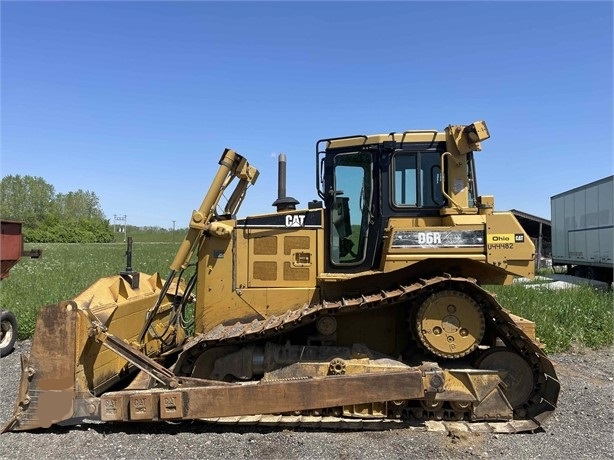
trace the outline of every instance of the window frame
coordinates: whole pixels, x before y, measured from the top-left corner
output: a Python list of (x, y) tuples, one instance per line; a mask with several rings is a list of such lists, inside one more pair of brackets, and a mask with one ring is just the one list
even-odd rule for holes
[[(367, 257), (367, 252), (370, 229), (373, 220), (372, 211), (374, 195), (374, 175), (375, 161), (371, 153), (363, 150), (358, 150), (354, 151), (344, 152), (335, 155), (332, 164), (332, 177), (333, 189), (330, 193), (332, 202), (328, 218), (330, 219), (329, 224), (331, 229), (328, 240), (329, 248), (329, 261), (334, 266), (340, 266), (347, 267), (358, 266), (364, 263)], [(360, 228), (358, 236), (357, 255), (355, 259), (347, 261), (342, 260), (342, 255), (335, 261), (334, 252), (334, 239), (336, 234), (335, 225), (333, 218), (337, 209), (338, 199), (342, 197), (351, 198), (356, 196), (356, 194), (349, 195), (348, 191), (338, 188), (338, 184), (337, 167), (351, 167), (350, 165), (336, 164), (338, 158), (350, 155), (367, 155), (370, 161), (362, 163), (363, 177), (363, 182), (358, 195), (360, 214)], [(368, 198), (364, 193), (364, 181), (369, 180), (369, 188)], [(340, 195), (338, 191), (343, 191), (345, 195)], [(350, 212), (350, 228), (352, 221)]]
[[(404, 150), (399, 149), (392, 154), (390, 164), (390, 173), (389, 202), (391, 209), (399, 211), (413, 209), (439, 209), (445, 205), (445, 201), (442, 194), (442, 182), (446, 179), (442, 176), (441, 165), (441, 152), (434, 150)], [(415, 158), (415, 204), (406, 204), (397, 202), (397, 172), (406, 171), (408, 170), (397, 169), (397, 159), (402, 155)], [(424, 190), (423, 181), (423, 175), (419, 173), (422, 169), (423, 159), (423, 155), (437, 155), (438, 163), (430, 162), (431, 164), (427, 171), (430, 184), (428, 188), (430, 196), (425, 196), (422, 192)], [(440, 176), (439, 182), (432, 180), (435, 168), (437, 168)], [(432, 204), (424, 205), (425, 200), (434, 203)], [(437, 203), (437, 199), (442, 200)]]

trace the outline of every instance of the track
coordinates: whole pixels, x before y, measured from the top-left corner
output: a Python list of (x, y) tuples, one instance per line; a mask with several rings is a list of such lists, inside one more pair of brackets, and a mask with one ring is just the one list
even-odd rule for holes
[(492, 295), (477, 285), (476, 280), (445, 275), (422, 280), (407, 286), (400, 285), (396, 288), (354, 298), (343, 298), (337, 301), (306, 305), (299, 309), (289, 311), (283, 315), (263, 320), (255, 320), (250, 323), (238, 323), (228, 326), (219, 326), (207, 333), (199, 336), (187, 343), (183, 352), (199, 353), (200, 350), (225, 344), (249, 342), (273, 336), (313, 322), (322, 315), (343, 313), (367, 309), (377, 309), (401, 302), (407, 303), (443, 289), (453, 289), (466, 293), (476, 300), (482, 309), (485, 317), (507, 347), (522, 356), (529, 364), (533, 372), (535, 385), (526, 403), (514, 411), (514, 420), (506, 422), (469, 422), (455, 419), (462, 418), (462, 414), (447, 413), (452, 420), (428, 420), (431, 415), (425, 411), (421, 414), (413, 410), (410, 419), (353, 419), (324, 415), (266, 415), (243, 417), (229, 417), (207, 420), (217, 423), (251, 425), (269, 425), (311, 427), (331, 429), (387, 429), (397, 427), (409, 428), (421, 431), (453, 431), (511, 433), (536, 430), (549, 418), (556, 406), (560, 386), (552, 364), (537, 344), (532, 341), (514, 322), (506, 310), (501, 307)]

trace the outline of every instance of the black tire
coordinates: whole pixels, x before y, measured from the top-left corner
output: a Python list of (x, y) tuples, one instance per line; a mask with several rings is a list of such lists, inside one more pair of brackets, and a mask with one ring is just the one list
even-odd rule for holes
[(590, 267), (585, 267), (583, 271), (583, 277), (590, 280), (597, 280), (599, 279), (598, 274), (595, 268), (588, 266)]
[(14, 345), (17, 338), (17, 322), (13, 313), (6, 310), (0, 310), (0, 357), (5, 357), (13, 351)]

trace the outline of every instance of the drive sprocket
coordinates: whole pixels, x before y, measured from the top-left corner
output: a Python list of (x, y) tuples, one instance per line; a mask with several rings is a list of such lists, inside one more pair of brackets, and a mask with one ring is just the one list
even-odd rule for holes
[(483, 313), (477, 302), (463, 292), (452, 290), (443, 290), (430, 295), (418, 308), (415, 319), (415, 328), (418, 339), (425, 348), (437, 356), (450, 359), (463, 357), (475, 350), (483, 338), (485, 329), (485, 321)]

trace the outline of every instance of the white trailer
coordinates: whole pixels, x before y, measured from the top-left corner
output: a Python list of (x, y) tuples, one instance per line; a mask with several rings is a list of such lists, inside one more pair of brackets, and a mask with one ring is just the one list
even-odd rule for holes
[(613, 255), (614, 235), (613, 231), (614, 207), (614, 176), (610, 176), (600, 180), (569, 190), (551, 197), (552, 249), (552, 261), (554, 266), (567, 265), (567, 274), (611, 282), (614, 268), (613, 261)]

